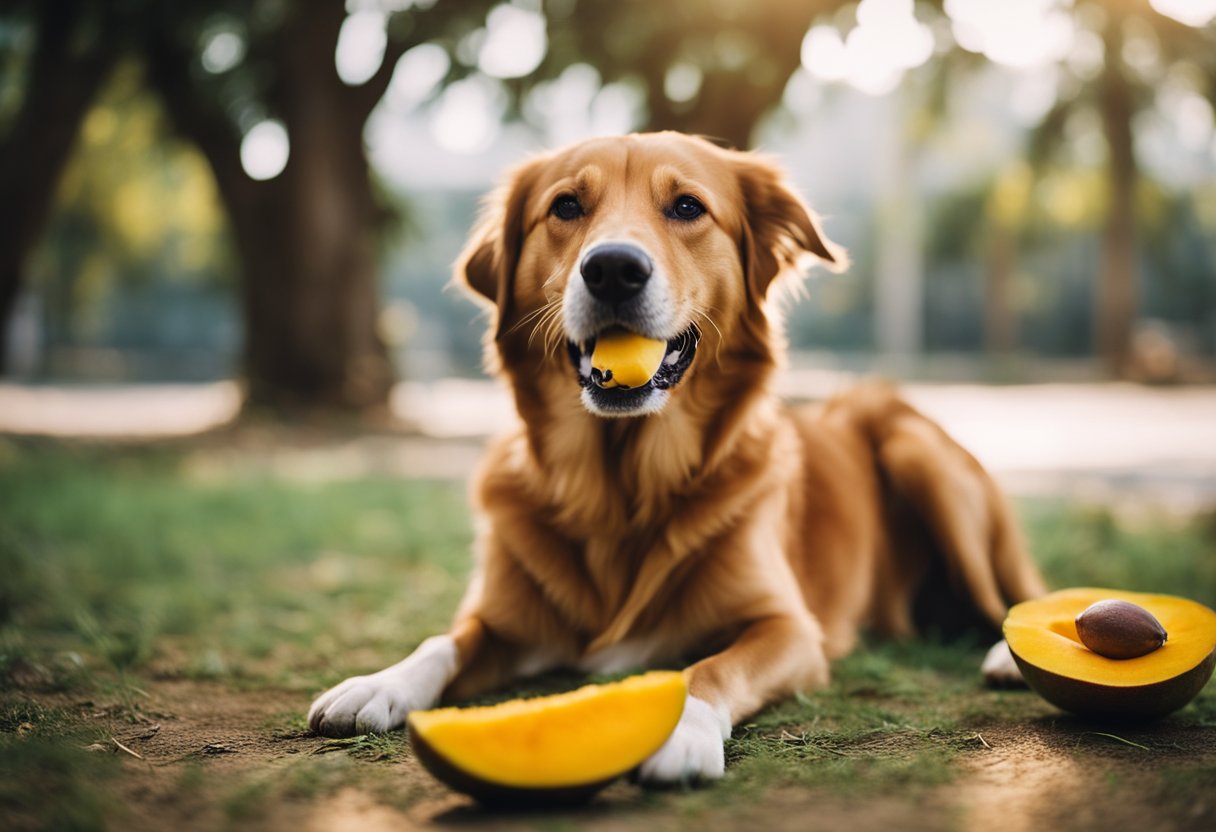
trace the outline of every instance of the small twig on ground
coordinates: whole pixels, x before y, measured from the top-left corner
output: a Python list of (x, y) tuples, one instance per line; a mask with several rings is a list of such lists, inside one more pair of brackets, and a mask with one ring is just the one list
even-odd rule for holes
[(984, 739), (982, 735), (977, 732), (975, 736), (981, 743), (984, 747), (990, 750), (992, 749), (992, 746)]
[(117, 748), (126, 753), (144, 762), (145, 758), (140, 754), (125, 745), (116, 738), (111, 735), (110, 739)]
[(1146, 751), (1151, 753), (1152, 749), (1146, 746), (1111, 733), (1095, 731), (1088, 731), (1083, 733), (1095, 735), (1114, 740), (1120, 743)]

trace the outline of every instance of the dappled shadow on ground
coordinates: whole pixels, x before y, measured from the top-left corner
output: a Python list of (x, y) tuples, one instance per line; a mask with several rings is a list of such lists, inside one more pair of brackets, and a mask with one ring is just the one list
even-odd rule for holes
[[(821, 746), (835, 756), (805, 757), (796, 787), (786, 771), (765, 787), (734, 762), (724, 782), (709, 788), (652, 793), (621, 780), (584, 808), (508, 813), (486, 810), (432, 781), (415, 761), (403, 734), (333, 741), (311, 735), (301, 720), (311, 694), (305, 690), (247, 689), (226, 682), (164, 678), (138, 689), (133, 707), (112, 699), (81, 700), (64, 693), (8, 691), (7, 702), (26, 701), (30, 716), (4, 732), (19, 732), (22, 743), (50, 742), (57, 728), (48, 715), (76, 726), (57, 738), (83, 759), (106, 758), (106, 769), (83, 768), (68, 794), (102, 793), (93, 806), (114, 825), (133, 830), (276, 829), (311, 830), (467, 829), (720, 830), (758, 827), (767, 830), (930, 830), (948, 828), (994, 832), (1053, 829), (1150, 831), (1213, 828), (1216, 812), (1216, 727), (1207, 719), (1211, 706), (1154, 724), (1129, 727), (1085, 722), (1056, 713), (1028, 692), (994, 694), (975, 688), (950, 705), (977, 714), (950, 731), (880, 728), (854, 737), (819, 734)], [(902, 780), (876, 789), (836, 784), (825, 767), (843, 755), (863, 764), (855, 773), (862, 782), (872, 774), (867, 761), (911, 760), (937, 742), (958, 751), (941, 781)], [(785, 729), (778, 734), (761, 727), (770, 755), (807, 748)], [(13, 829), (38, 828), (46, 817), (28, 806), (7, 816)], [(990, 713), (1002, 709), (1019, 715), (1003, 718)]]
[(963, 814), (963, 829), (990, 832), (1017, 832), (1047, 829), (1129, 829), (1146, 830), (1211, 829), (1216, 822), (1216, 772), (1216, 728), (1176, 718), (1138, 726), (1098, 723), (1061, 715), (1050, 715), (1022, 722), (995, 724), (985, 730), (986, 750), (969, 759), (953, 789)]

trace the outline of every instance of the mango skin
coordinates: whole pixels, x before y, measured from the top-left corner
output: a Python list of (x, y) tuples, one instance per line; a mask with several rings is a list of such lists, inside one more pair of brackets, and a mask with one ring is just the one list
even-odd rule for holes
[(597, 338), (591, 359), (592, 368), (599, 371), (605, 380), (597, 382), (600, 387), (607, 389), (618, 387), (636, 388), (646, 385), (659, 369), (667, 351), (667, 343), (624, 331), (617, 331), (603, 334)]
[(412, 734), (410, 740), (411, 746), (420, 763), (434, 776), (454, 790), (472, 797), (487, 808), (520, 809), (552, 807), (557, 808), (578, 806), (586, 803), (620, 776), (616, 775), (589, 783), (563, 787), (529, 788), (498, 784), (473, 775), (454, 765), (445, 757), (438, 753), (420, 735)]
[(1147, 721), (1165, 716), (1185, 706), (1202, 691), (1216, 667), (1216, 650), (1211, 651), (1207, 658), (1190, 670), (1174, 678), (1152, 684), (1128, 687), (1106, 686), (1063, 676), (1044, 670), (1024, 660), (1011, 650), (1013, 657), (1029, 686), (1046, 700), (1060, 708), (1082, 717), (1125, 722)]

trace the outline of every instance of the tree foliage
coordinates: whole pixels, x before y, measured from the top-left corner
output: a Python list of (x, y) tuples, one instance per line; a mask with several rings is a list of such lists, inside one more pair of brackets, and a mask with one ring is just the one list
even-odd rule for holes
[[(202, 207), (215, 202), (190, 195), (199, 188), (197, 155), (142, 170), (137, 161), (161, 137), (147, 94), (156, 95), (174, 131), (202, 154), (227, 218), (244, 312), (245, 367), (251, 403), (282, 409), (319, 406), (360, 410), (384, 405), (394, 376), (378, 330), (378, 247), (392, 209), (375, 186), (364, 144), (365, 126), (407, 51), (423, 44), (439, 45), (449, 57), (440, 89), (480, 71), (479, 53), (500, 0), (419, 0), (384, 4), (312, 0), (63, 0), (54, 3), (14, 0), (0, 11), (0, 203), (0, 320), (6, 319), (34, 242), (44, 233), (51, 200), (76, 135), (81, 135), (82, 165), (112, 152), (115, 164), (89, 164), (99, 177), (86, 184), (69, 168), (63, 190), (69, 205), (89, 206), (125, 257), (163, 238), (178, 238), (178, 254), (190, 260), (189, 235), (178, 234), (181, 224), (215, 235), (218, 218)], [(525, 113), (528, 95), (577, 64), (590, 64), (602, 82), (626, 84), (641, 96), (643, 127), (701, 133), (738, 147), (749, 146), (758, 123), (778, 106), (803, 57), (804, 37), (812, 24), (829, 21), (846, 31), (856, 24), (857, 4), (838, 0), (618, 0), (511, 0), (517, 7), (543, 13), (548, 46), (539, 68), (520, 77), (500, 78), (514, 114)], [(1082, 112), (1098, 113), (1106, 139), (1104, 260), (1099, 275), (1101, 349), (1116, 364), (1127, 352), (1135, 312), (1138, 168), (1133, 123), (1164, 96), (1198, 92), (1216, 105), (1216, 33), (1179, 23), (1152, 10), (1145, 0), (1077, 0), (1071, 7), (1081, 37), (1099, 44), (1100, 62), (1063, 61), (1056, 103), (1031, 137), (1028, 153), (1044, 174), (1031, 192), (1018, 177), (1019, 206), (1009, 208), (1009, 186), (985, 196), (980, 207), (1007, 269), (1013, 233), (1059, 175), (1071, 125)], [(982, 58), (959, 48), (946, 49), (946, 1), (918, 3), (917, 15), (937, 28), (939, 45), (924, 88), (929, 109), (944, 114), (950, 83), (986, 65)], [(333, 58), (351, 10), (384, 17), (384, 57), (366, 79), (342, 80)], [(114, 66), (144, 82), (145, 92), (124, 115), (122, 146), (106, 145), (108, 103), (89, 109)], [(252, 128), (270, 122), (280, 125), (291, 147), (282, 171), (263, 179), (251, 177), (241, 151)], [(172, 210), (152, 209), (152, 194), (169, 191)]]

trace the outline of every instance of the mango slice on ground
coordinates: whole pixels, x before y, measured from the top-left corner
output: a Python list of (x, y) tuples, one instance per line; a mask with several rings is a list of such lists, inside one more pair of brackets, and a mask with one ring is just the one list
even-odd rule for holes
[(600, 371), (605, 380), (599, 383), (601, 387), (611, 388), (620, 386), (632, 388), (644, 386), (654, 375), (661, 365), (667, 350), (667, 342), (648, 338), (624, 330), (605, 333), (598, 337), (591, 359), (592, 368)]
[[(1112, 718), (1143, 719), (1162, 716), (1184, 706), (1202, 690), (1216, 666), (1216, 613), (1202, 604), (1174, 596), (1095, 588), (1066, 589), (1017, 605), (1010, 610), (1003, 627), (1008, 646), (1029, 685), (1046, 699), (1061, 708), (1084, 716)], [(1159, 621), (1169, 638), (1160, 648), (1136, 658), (1114, 659), (1092, 651), (1080, 641), (1074, 618), (1095, 602), (1106, 599), (1127, 601), (1143, 608)]]
[(679, 672), (656, 671), (605, 685), (590, 685), (571, 692), (480, 707), (440, 709), (410, 713), (408, 721), (412, 745), (419, 759), (430, 772), (454, 789), (491, 805), (569, 804), (585, 801), (618, 777), (632, 770), (662, 746), (677, 724), (685, 706), (686, 684)]

